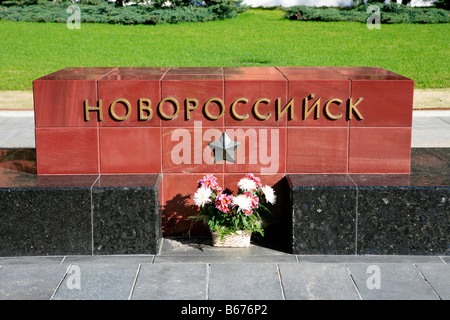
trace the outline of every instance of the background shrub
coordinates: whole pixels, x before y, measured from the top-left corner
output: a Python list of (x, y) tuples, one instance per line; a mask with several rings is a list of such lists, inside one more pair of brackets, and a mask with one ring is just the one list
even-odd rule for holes
[[(380, 8), (381, 23), (450, 23), (450, 11), (438, 8), (423, 8), (411, 7), (404, 5), (394, 4), (387, 4), (375, 1), (377, 6)], [(320, 8), (301, 6), (297, 6), (283, 9), (286, 11), (285, 17), (292, 20), (309, 21), (345, 21), (366, 22), (368, 18), (372, 15), (372, 12), (367, 13), (367, 9), (372, 4), (368, 3), (350, 9)]]
[[(155, 24), (189, 22), (203, 22), (211, 20), (226, 19), (236, 17), (238, 13), (245, 10), (246, 6), (240, 6), (241, 0), (216, 0), (194, 3), (189, 0), (176, 0), (172, 2), (172, 6), (166, 7), (161, 5), (167, 0), (156, 0), (150, 5), (144, 5), (140, 4), (128, 6), (121, 6), (120, 4), (110, 3), (105, 0), (81, 0), (76, 5), (80, 6), (81, 14), (81, 22), (121, 24), (127, 25), (136, 24)], [(69, 16), (66, 11), (68, 6), (72, 5), (72, 2), (57, 2), (45, 1), (37, 3), (25, 4), (16, 1), (33, 1), (37, 2), (39, 0), (9, 0), (15, 2), (8, 6), (0, 6), (0, 20), (35, 22), (66, 22)]]

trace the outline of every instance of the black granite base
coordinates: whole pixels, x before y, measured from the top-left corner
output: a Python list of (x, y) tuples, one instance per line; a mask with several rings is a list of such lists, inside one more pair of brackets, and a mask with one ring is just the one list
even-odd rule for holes
[[(161, 237), (161, 219), (158, 200), (159, 175), (122, 175), (100, 176), (38, 176), (32, 171), (33, 166), (25, 163), (23, 153), (28, 150), (16, 150), (16, 157), (11, 153), (4, 158), (0, 152), (0, 256), (31, 255), (78, 255), (123, 254), (155, 254), (159, 252)], [(17, 167), (29, 169), (21, 171)]]
[(429, 149), (412, 149), (412, 169), (410, 175), (290, 175), (287, 178), (291, 188), (292, 218), (292, 252), (298, 254), (396, 254), (403, 255), (412, 254), (423, 255), (438, 254), (450, 255), (450, 148), (431, 148)]

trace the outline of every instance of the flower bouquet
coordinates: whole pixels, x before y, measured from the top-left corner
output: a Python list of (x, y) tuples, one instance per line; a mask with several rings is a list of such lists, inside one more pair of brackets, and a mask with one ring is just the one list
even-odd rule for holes
[(198, 188), (193, 198), (194, 202), (200, 209), (200, 214), (194, 218), (203, 219), (208, 226), (212, 234), (214, 246), (248, 246), (250, 243), (250, 237), (253, 232), (257, 232), (263, 236), (264, 234), (261, 216), (262, 211), (268, 211), (267, 204), (274, 204), (276, 200), (275, 192), (270, 186), (262, 185), (260, 179), (249, 173), (242, 178), (238, 183), (238, 192), (235, 196), (220, 187), (217, 182), (217, 178), (213, 175), (207, 175), (198, 181)]

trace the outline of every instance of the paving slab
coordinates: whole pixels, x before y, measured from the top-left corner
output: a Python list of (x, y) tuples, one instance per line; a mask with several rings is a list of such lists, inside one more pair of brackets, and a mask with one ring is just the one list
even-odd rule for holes
[(142, 264), (140, 268), (134, 289), (132, 294), (131, 299), (136, 300), (202, 300), (206, 299), (207, 293), (207, 264)]
[(176, 239), (164, 238), (161, 248), (161, 255), (169, 254), (174, 255), (174, 254), (211, 255), (234, 255), (238, 256), (246, 255), (257, 256), (268, 255), (279, 256), (288, 255), (288, 253), (276, 249), (265, 247), (261, 245), (252, 243), (249, 247), (243, 248), (234, 248), (216, 247), (212, 246), (211, 239), (207, 238)]
[(144, 263), (152, 263), (154, 259), (154, 255), (135, 255), (132, 254), (128, 255), (73, 255), (64, 257), (64, 260), (60, 263), (67, 264), (85, 264), (89, 263), (94, 264), (133, 264), (138, 265)]
[(412, 136), (412, 147), (450, 147), (450, 111), (413, 111)]
[(303, 263), (299, 264), (279, 264), (282, 283), (286, 300), (360, 300), (360, 297), (356, 289), (345, 265), (343, 264), (328, 264)]
[(82, 263), (78, 264), (71, 264), (67, 273), (63, 281), (54, 295), (52, 300), (125, 300), (129, 298), (132, 291), (137, 272), (139, 268), (139, 264), (132, 264), (122, 263), (118, 264), (90, 263)]
[(273, 263), (242, 263), (240, 264), (234, 263), (228, 264), (210, 264), (209, 276), (208, 297), (211, 300), (283, 300), (283, 295), (277, 265)]
[(273, 256), (267, 255), (244, 255), (246, 254), (238, 255), (210, 255), (206, 254), (202, 255), (167, 255), (155, 256), (154, 263), (196, 263), (200, 264), (215, 263), (276, 263), (280, 262), (287, 263), (297, 263), (296, 257), (293, 255)]
[(35, 148), (35, 144), (34, 115), (33, 111), (0, 111), (0, 146), (3, 148)]
[(0, 300), (49, 300), (57, 288), (64, 276), (67, 270), (67, 266), (55, 264), (43, 264), (39, 265), (3, 265), (0, 269)]
[(347, 265), (363, 300), (435, 300), (439, 299), (428, 282), (422, 277), (419, 271), (413, 264), (391, 263), (386, 264), (381, 263), (377, 264), (349, 264)]
[(213, 247), (210, 240), (200, 239), (174, 239), (164, 238), (163, 241), (160, 255), (155, 256), (154, 263), (256, 263), (297, 262), (296, 257), (293, 255), (258, 245), (252, 244), (246, 248), (229, 248)]
[(442, 264), (444, 265), (416, 264), (417, 267), (425, 278), (428, 283), (430, 284), (433, 289), (442, 300), (450, 300), (450, 265)]
[(413, 263), (442, 264), (446, 263), (441, 259), (441, 256), (411, 255), (382, 255), (368, 254), (366, 255), (297, 255), (297, 259), (299, 263)]
[(18, 264), (23, 265), (28, 265), (55, 264), (60, 264), (64, 260), (64, 256), (14, 256), (12, 257), (0, 257), (0, 265), (14, 265)]

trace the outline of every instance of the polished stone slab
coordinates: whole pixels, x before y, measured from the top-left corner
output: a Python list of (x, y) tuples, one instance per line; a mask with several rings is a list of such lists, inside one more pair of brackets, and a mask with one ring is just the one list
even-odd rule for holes
[(450, 220), (449, 216), (450, 208), (450, 188), (440, 188), (424, 189), (420, 188), (408, 189), (374, 188), (370, 190), (366, 188), (359, 191), (358, 204), (358, 252), (362, 254), (374, 253), (379, 254), (443, 254), (449, 251), (449, 230)]
[(90, 189), (73, 189), (73, 190), (48, 188), (8, 189), (0, 188), (0, 239), (2, 244), (0, 248), (0, 256), (23, 255), (54, 255), (77, 254), (90, 254), (92, 250), (91, 209)]
[(292, 252), (300, 254), (351, 254), (355, 252), (356, 248), (356, 242), (355, 238), (356, 230), (355, 216), (356, 204), (354, 200), (357, 195), (356, 190), (348, 189), (325, 189), (312, 187), (306, 191), (293, 190), (292, 223)]
[(94, 254), (157, 254), (162, 236), (161, 227), (161, 217), (159, 213), (158, 192), (159, 179), (158, 175), (127, 175), (123, 176), (102, 176), (97, 180), (92, 192), (93, 210), (93, 246)]

